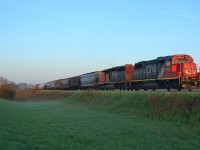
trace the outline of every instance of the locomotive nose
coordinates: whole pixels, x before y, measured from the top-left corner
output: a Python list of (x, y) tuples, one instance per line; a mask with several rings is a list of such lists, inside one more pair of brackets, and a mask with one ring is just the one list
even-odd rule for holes
[(194, 63), (190, 64), (192, 63), (186, 63), (185, 65), (184, 63), (183, 74), (187, 76), (185, 77), (196, 77), (197, 75), (196, 64)]

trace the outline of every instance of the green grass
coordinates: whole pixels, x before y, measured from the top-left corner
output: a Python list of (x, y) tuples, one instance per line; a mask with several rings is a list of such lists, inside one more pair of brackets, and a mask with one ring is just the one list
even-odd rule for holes
[[(127, 92), (123, 93), (119, 92), (72, 92), (66, 99), (57, 101), (22, 102), (4, 100), (0, 98), (0, 149), (72, 149), (124, 149), (162, 149), (166, 150), (177, 149), (183, 149), (187, 150), (199, 149), (200, 143), (199, 114), (198, 102), (195, 106), (188, 104), (190, 108), (189, 109), (176, 106), (177, 103), (173, 104), (172, 109), (168, 110), (168, 107), (162, 106), (158, 101), (169, 101), (170, 105), (172, 103), (169, 99), (174, 98), (176, 103), (182, 99), (187, 102), (188, 97), (190, 100), (199, 101), (199, 93), (191, 93), (193, 94), (186, 93), (175, 95), (163, 93), (153, 94), (155, 93), (137, 93)], [(162, 111), (158, 108), (163, 107)]]
[(182, 93), (174, 92), (170, 93), (164, 92), (157, 93), (151, 92), (101, 92), (88, 91), (75, 94), (73, 101), (80, 103), (84, 105), (91, 106), (96, 109), (105, 110), (110, 112), (114, 112), (126, 114), (131, 115), (136, 115), (142, 117), (148, 117), (150, 118), (174, 122), (174, 123), (178, 122), (184, 124), (186, 124), (198, 127), (200, 126), (200, 92), (193, 93), (187, 92)]

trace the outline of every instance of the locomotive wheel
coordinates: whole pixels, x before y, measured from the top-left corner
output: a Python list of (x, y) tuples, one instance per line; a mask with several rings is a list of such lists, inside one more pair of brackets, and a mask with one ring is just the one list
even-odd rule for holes
[(170, 92), (171, 89), (170, 88), (166, 88), (168, 89), (166, 90)]
[(135, 89), (135, 91), (139, 91), (139, 89)]

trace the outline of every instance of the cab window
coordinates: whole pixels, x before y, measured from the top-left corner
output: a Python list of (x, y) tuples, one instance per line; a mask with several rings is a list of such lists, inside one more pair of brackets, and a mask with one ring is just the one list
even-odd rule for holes
[(176, 60), (173, 60), (172, 63), (173, 65), (177, 63)]
[(167, 61), (166, 64), (166, 66), (170, 66), (170, 61)]

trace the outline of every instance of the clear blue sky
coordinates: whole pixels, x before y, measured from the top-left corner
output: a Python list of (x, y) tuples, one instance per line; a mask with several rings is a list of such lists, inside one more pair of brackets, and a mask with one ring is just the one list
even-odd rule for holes
[(93, 71), (105, 69), (112, 67), (129, 63), (133, 64), (138, 61), (154, 59), (159, 56), (171, 55), (179, 53), (185, 53), (190, 55), (194, 58), (198, 65), (200, 65), (200, 0), (102, 0), (35, 0), (31, 1), (25, 0), (0, 0), (0, 75), (8, 79), (17, 83), (21, 82), (34, 83), (45, 82), (56, 79), (69, 77)]

